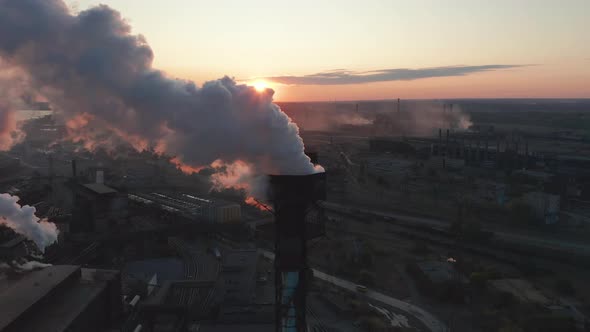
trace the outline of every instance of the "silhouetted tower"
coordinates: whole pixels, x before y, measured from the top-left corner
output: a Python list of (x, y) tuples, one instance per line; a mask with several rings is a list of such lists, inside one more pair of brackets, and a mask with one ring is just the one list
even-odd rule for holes
[(311, 271), (308, 267), (306, 241), (324, 233), (323, 215), (317, 201), (326, 199), (326, 184), (325, 173), (318, 173), (304, 176), (274, 175), (270, 176), (270, 191), (269, 196), (274, 205), (275, 221), (275, 314), (277, 332), (303, 332), (307, 330), (306, 321), (306, 297), (308, 280), (311, 276)]

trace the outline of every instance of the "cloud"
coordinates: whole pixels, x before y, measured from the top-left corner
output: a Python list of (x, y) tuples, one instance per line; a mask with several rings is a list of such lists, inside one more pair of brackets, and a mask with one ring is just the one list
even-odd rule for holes
[(356, 84), (392, 81), (403, 81), (439, 77), (462, 76), (475, 73), (522, 67), (527, 65), (503, 65), (493, 64), (491, 65), (467, 66), (452, 66), (411, 69), (405, 68), (387, 69), (359, 72), (341, 69), (334, 70), (302, 76), (282, 76), (266, 77), (262, 79), (279, 83), (293, 85), (333, 85)]

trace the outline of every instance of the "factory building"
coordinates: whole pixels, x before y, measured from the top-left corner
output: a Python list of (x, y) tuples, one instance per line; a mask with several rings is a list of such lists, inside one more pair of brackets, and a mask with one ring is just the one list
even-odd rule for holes
[(19, 279), (5, 281), (0, 288), (0, 331), (7, 332), (18, 332), (22, 331), (33, 332), (50, 331), (54, 332), (69, 331), (103, 331), (113, 326), (120, 317), (121, 309), (121, 292), (119, 272), (110, 270), (85, 269), (79, 266), (67, 265), (55, 265), (26, 274)]
[(241, 220), (241, 208), (240, 204), (221, 200), (206, 199), (189, 194), (167, 193), (134, 193), (128, 195), (129, 199), (140, 204), (157, 204), (163, 209), (169, 212), (178, 214), (186, 217), (190, 219), (202, 219), (210, 222), (221, 223), (233, 222)]
[(74, 232), (89, 232), (91, 231), (104, 232), (108, 231), (118, 220), (122, 220), (126, 217), (127, 211), (127, 197), (118, 193), (115, 189), (109, 187), (101, 183), (93, 183), (89, 184), (80, 184), (75, 187), (73, 218), (75, 222), (69, 228)]

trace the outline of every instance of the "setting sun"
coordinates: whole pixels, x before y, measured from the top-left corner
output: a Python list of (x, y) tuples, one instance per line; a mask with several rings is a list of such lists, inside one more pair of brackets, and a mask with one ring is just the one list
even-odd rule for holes
[(252, 85), (258, 92), (262, 92), (268, 88), (268, 84), (266, 82), (262, 81), (256, 81), (258, 82), (254, 82)]

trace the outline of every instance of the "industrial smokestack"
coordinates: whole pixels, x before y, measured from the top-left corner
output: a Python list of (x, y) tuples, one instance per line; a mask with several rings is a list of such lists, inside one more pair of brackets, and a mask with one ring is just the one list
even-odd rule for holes
[(399, 114), (401, 111), (401, 102), (399, 97), (397, 100), (397, 113)]
[(308, 273), (306, 243), (310, 234), (306, 220), (307, 214), (313, 208), (316, 201), (326, 199), (326, 184), (325, 173), (304, 176), (270, 176), (270, 190), (269, 197), (273, 203), (275, 216), (275, 271), (277, 288), (275, 292), (276, 300), (275, 310), (277, 331), (284, 331), (289, 325), (295, 331), (306, 331), (306, 300)]

